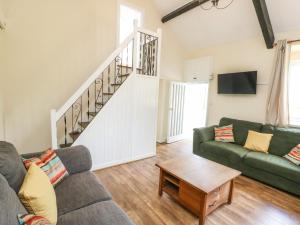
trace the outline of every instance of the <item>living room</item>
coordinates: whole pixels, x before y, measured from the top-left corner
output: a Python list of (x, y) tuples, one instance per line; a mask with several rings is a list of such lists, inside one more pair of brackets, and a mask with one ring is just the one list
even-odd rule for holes
[(0, 210), (0, 225), (54, 224), (124, 225), (155, 224), (162, 225), (227, 224), (275, 224), (292, 225), (300, 224), (300, 106), (299, 102), (300, 42), (299, 2), (295, 0), (193, 0), (132, 0), (72, 1), (0, 0)]

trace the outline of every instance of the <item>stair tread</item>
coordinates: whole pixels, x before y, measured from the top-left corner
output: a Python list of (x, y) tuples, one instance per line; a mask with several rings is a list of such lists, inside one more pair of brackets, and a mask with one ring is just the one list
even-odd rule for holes
[(121, 86), (123, 84), (119, 83), (113, 83), (109, 85), (113, 86)]
[(97, 102), (96, 101), (96, 105), (102, 105), (103, 107), (104, 103), (98, 102)]
[(97, 112), (87, 112), (88, 115), (95, 117), (97, 114)]
[(79, 131), (73, 131), (68, 134), (72, 135), (80, 135), (82, 133)]
[(60, 144), (60, 147), (63, 148), (71, 147), (73, 143), (69, 143), (65, 144)]
[(103, 95), (113, 95), (115, 93), (108, 93), (104, 92)]
[(126, 73), (126, 74), (117, 75), (117, 77), (126, 77), (130, 75), (130, 73)]
[(89, 124), (89, 122), (78, 122), (78, 123), (81, 127), (86, 128)]

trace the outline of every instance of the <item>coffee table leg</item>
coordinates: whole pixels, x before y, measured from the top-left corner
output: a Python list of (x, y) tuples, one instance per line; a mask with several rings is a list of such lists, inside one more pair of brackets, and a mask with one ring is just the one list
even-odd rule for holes
[(199, 217), (199, 225), (205, 225), (206, 215), (206, 209), (207, 199), (207, 195), (205, 195), (204, 198), (201, 209)]
[(234, 187), (234, 180), (235, 179), (231, 180), (230, 187), (229, 197), (228, 200), (228, 204), (231, 204), (232, 202)]
[(163, 176), (164, 178), (164, 173), (162, 169), (160, 169), (159, 184), (159, 193), (158, 191), (159, 196), (162, 196), (163, 180), (164, 179)]

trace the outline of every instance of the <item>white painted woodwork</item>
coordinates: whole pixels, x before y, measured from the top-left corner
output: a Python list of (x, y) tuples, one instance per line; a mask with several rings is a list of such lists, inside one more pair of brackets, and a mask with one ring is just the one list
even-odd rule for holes
[(57, 149), (58, 147), (57, 132), (57, 128), (56, 121), (57, 123), (56, 115), (56, 111), (57, 110), (53, 109), (50, 114), (51, 114), (51, 119), (50, 117), (51, 123), (51, 141), (52, 145), (51, 145), (53, 149)]
[(91, 152), (93, 163), (93, 170), (99, 169), (127, 162), (153, 156), (156, 154), (156, 120), (157, 104), (158, 82), (158, 77), (150, 77), (133, 73), (129, 77), (117, 91), (110, 100), (84, 131), (79, 138), (75, 141), (73, 145), (85, 145)]
[(207, 83), (211, 79), (213, 72), (213, 58), (211, 57), (203, 57), (201, 58), (193, 59), (185, 61), (184, 70), (184, 79), (186, 82), (199, 83)]
[(169, 100), (169, 117), (168, 128), (167, 143), (170, 143), (184, 139), (184, 131), (183, 127), (184, 117), (184, 113), (185, 93), (186, 85), (183, 83), (175, 82), (171, 82)]

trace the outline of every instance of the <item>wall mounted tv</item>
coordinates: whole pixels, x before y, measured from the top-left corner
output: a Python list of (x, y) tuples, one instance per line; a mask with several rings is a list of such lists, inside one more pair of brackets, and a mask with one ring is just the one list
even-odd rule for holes
[(218, 77), (218, 94), (256, 94), (257, 88), (257, 71), (251, 71), (249, 72), (232, 73), (226, 74), (220, 74)]

